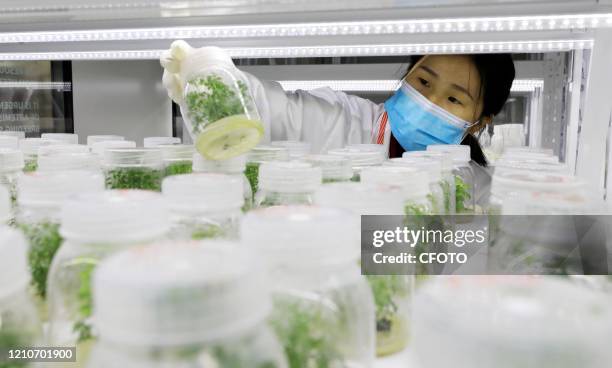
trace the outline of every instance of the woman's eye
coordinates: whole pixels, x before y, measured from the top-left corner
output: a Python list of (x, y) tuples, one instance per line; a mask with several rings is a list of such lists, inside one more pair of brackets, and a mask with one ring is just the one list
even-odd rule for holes
[(454, 97), (450, 96), (448, 99), (451, 103), (460, 105), (462, 104), (461, 101), (460, 101)]
[(422, 78), (418, 78), (421, 84), (426, 87), (429, 87), (429, 82), (426, 80)]

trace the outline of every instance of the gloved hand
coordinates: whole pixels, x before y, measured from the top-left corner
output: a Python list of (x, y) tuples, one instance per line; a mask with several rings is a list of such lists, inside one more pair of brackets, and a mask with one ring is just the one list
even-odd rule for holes
[(181, 62), (194, 50), (188, 43), (182, 40), (177, 40), (172, 43), (169, 50), (164, 51), (160, 59), (160, 63), (164, 70), (162, 80), (163, 85), (166, 89), (169, 97), (175, 102), (180, 105), (183, 101), (182, 95), (184, 84), (180, 77)]

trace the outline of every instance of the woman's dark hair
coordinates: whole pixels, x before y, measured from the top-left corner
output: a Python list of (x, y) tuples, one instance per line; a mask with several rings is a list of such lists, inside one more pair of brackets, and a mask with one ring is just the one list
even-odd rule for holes
[[(480, 95), (483, 96), (483, 109), (480, 118), (493, 115), (497, 115), (503, 107), (509, 95), (512, 84), (515, 77), (515, 69), (511, 54), (472, 54), (468, 55), (472, 60), (479, 74), (481, 82), (481, 91)], [(485, 167), (488, 163), (476, 138), (469, 133), (460, 144), (471, 146), (471, 156), (472, 160)], [(422, 59), (425, 55), (414, 55), (409, 59), (410, 65), (403, 78), (404, 79), (418, 61)]]

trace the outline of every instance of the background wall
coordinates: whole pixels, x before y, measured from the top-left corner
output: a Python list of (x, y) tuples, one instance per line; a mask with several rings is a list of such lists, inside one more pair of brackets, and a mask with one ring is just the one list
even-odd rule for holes
[(161, 83), (162, 69), (158, 61), (74, 61), (72, 65), (73, 77), (73, 93), (74, 125), (75, 133), (79, 134), (80, 143), (85, 143), (87, 135), (102, 134), (120, 134), (142, 146), (142, 139), (147, 136), (172, 136), (172, 105)]

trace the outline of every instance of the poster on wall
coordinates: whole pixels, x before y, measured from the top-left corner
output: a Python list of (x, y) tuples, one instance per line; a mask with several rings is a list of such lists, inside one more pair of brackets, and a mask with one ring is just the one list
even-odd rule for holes
[(65, 94), (71, 92), (71, 82), (63, 80), (61, 64), (49, 61), (22, 61), (18, 62), (0, 62), (0, 130), (7, 131), (24, 131), (29, 138), (39, 136), (41, 132), (62, 132), (71, 129), (71, 123), (66, 121), (68, 118), (71, 122), (71, 114), (66, 114), (66, 101)]

